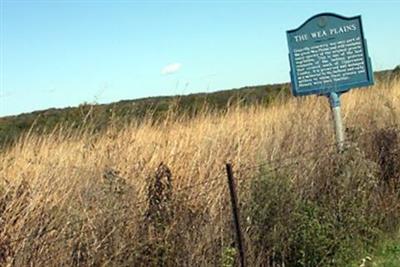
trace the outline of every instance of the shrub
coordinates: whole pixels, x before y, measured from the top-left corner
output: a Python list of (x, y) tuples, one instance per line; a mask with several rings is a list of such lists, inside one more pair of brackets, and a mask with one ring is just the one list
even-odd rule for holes
[[(249, 224), (250, 246), (260, 266), (339, 266), (349, 260), (362, 246), (370, 244), (379, 236), (382, 217), (375, 211), (379, 208), (377, 200), (378, 196), (378, 167), (372, 162), (366, 159), (360, 150), (355, 147), (350, 147), (344, 154), (319, 155), (318, 167), (313, 165), (313, 171), (307, 170), (308, 166), (304, 162), (302, 173), (309, 176), (297, 178), (290, 174), (290, 170), (271, 172), (263, 169), (261, 177), (253, 181), (251, 187), (251, 199), (246, 206), (247, 223)], [(303, 179), (301, 188), (296, 184), (296, 179)]]

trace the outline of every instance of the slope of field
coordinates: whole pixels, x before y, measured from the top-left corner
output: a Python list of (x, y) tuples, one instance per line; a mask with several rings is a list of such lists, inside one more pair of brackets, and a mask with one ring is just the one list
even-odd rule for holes
[(124, 100), (114, 103), (106, 104), (84, 103), (77, 107), (72, 107), (57, 109), (51, 109), (13, 116), (0, 118), (0, 144), (14, 141), (22, 134), (27, 131), (33, 126), (36, 131), (45, 132), (51, 131), (60, 123), (78, 128), (90, 120), (91, 126), (99, 130), (104, 130), (111, 121), (115, 124), (117, 120), (122, 126), (131, 120), (142, 121), (150, 112), (154, 118), (161, 118), (172, 108), (177, 108), (176, 112), (194, 115), (198, 112), (206, 105), (216, 111), (225, 109), (229, 102), (241, 101), (242, 105), (252, 105), (258, 103), (266, 105), (276, 99), (286, 98), (290, 95), (289, 90), (289, 83), (272, 85), (253, 86), (210, 93), (202, 93), (179, 96), (149, 97), (149, 98), (130, 100)]
[(398, 187), (400, 183), (400, 81), (390, 80), (366, 89), (354, 90), (342, 96), (344, 122), (348, 141), (346, 151), (342, 154), (336, 153), (329, 105), (326, 98), (314, 96), (276, 101), (267, 107), (260, 105), (243, 107), (233, 102), (224, 113), (211, 113), (205, 109), (195, 117), (170, 112), (156, 124), (150, 117), (140, 123), (133, 122), (121, 128), (110, 122), (106, 131), (98, 132), (88, 125), (77, 130), (60, 126), (47, 136), (30, 132), (0, 155), (0, 264), (8, 266), (150, 266), (232, 266), (237, 258), (235, 250), (224, 164), (228, 161), (233, 163), (237, 183), (246, 247), (246, 256), (249, 266), (339, 266), (363, 256), (357, 249), (368, 249), (384, 233), (397, 232), (400, 216)]
[[(126, 100), (108, 104), (84, 103), (77, 107), (71, 107), (59, 109), (51, 109), (13, 116), (4, 117), (0, 118), (0, 145), (15, 141), (19, 136), (33, 127), (38, 132), (47, 132), (53, 130), (58, 124), (62, 123), (71, 127), (79, 128), (90, 119), (91, 126), (99, 131), (105, 129), (112, 120), (115, 125), (117, 120), (123, 125), (132, 120), (141, 121), (151, 112), (152, 117), (162, 118), (172, 108), (176, 108), (175, 113), (195, 115), (205, 106), (216, 111), (224, 111), (230, 102), (236, 102), (240, 101), (241, 105), (246, 106), (257, 104), (268, 105), (277, 100), (281, 101), (291, 97), (288, 83), (280, 84), (253, 86), (249, 86), (241, 88), (214, 92), (212, 93), (200, 93), (180, 96), (151, 97), (142, 99)], [(400, 74), (400, 66), (392, 70), (380, 71), (375, 73), (376, 80), (385, 80), (392, 79)]]

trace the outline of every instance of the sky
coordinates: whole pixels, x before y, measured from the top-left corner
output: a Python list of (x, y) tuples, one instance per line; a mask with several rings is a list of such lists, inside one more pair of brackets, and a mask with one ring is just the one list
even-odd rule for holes
[(152, 96), (186, 94), (200, 92), (209, 92), (246, 86), (285, 82), (290, 80), (286, 31), (296, 28), (313, 15), (324, 12), (331, 12), (346, 16), (361, 15), (369, 52), (374, 70), (391, 69), (400, 64), (400, 0), (388, 1), (328, 1), (217, 1), (200, 0), (184, 1), (73, 0), (0, 0), (0, 116), (12, 115), (55, 107), (75, 106), (85, 103), (108, 103), (126, 99), (133, 99)]

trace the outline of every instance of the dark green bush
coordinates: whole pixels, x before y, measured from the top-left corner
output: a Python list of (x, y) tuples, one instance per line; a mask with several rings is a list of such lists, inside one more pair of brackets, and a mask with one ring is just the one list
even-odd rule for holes
[[(345, 153), (339, 154), (318, 155), (318, 159), (313, 166), (306, 162), (300, 163), (293, 172), (289, 169), (271, 172), (262, 169), (260, 177), (252, 181), (251, 187), (250, 200), (246, 202), (244, 211), (245, 223), (247, 225), (248, 245), (252, 260), (261, 266), (342, 266), (349, 261), (366, 246), (372, 244), (384, 229), (385, 214), (378, 212), (381, 208), (380, 194), (381, 186), (379, 182), (379, 167), (373, 162), (365, 158), (362, 152), (355, 147), (350, 147)], [(303, 170), (298, 172), (299, 166)]]

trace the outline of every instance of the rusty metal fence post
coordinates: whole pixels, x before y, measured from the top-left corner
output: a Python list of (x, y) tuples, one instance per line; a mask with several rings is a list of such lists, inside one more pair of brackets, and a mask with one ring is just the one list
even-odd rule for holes
[(240, 222), (240, 218), (238, 204), (238, 200), (236, 190), (236, 185), (234, 179), (232, 165), (229, 163), (227, 163), (226, 166), (227, 175), (230, 194), (231, 198), (232, 210), (233, 217), (236, 233), (236, 240), (237, 248), (239, 252), (240, 260), (240, 265), (241, 267), (245, 267), (245, 258), (244, 245), (243, 238), (241, 230)]

